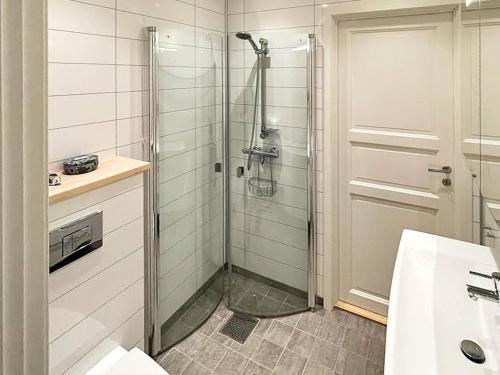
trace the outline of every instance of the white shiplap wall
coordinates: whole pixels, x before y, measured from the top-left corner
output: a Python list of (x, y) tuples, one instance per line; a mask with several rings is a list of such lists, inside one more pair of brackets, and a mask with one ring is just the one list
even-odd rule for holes
[(96, 211), (103, 211), (103, 247), (93, 252), (71, 264), (52, 273), (49, 278), (49, 328), (50, 358), (49, 362), (51, 374), (81, 374), (117, 345), (121, 345), (125, 347), (142, 346), (144, 326), (143, 308), (144, 304), (143, 283), (143, 199), (142, 176), (138, 175), (85, 194), (51, 205), (49, 210), (50, 230)]
[[(168, 285), (163, 313), (164, 320), (214, 271), (214, 256), (220, 255), (220, 244), (215, 239), (207, 246), (208, 234), (219, 232), (220, 179), (209, 177), (219, 148), (220, 137), (215, 134), (222, 120), (216, 114), (222, 103), (209, 100), (208, 92), (221, 92), (221, 85), (207, 83), (207, 77), (214, 81), (213, 57), (219, 55), (220, 49), (207, 34), (221, 35), (224, 28), (224, 0), (177, 1), (173, 0), (49, 0), (49, 168), (58, 171), (64, 158), (85, 153), (96, 153), (103, 159), (118, 155), (142, 158), (142, 128), (145, 104), (144, 80), (145, 64), (143, 27), (157, 25), (174, 46), (159, 62), (163, 67), (160, 82), (166, 93), (161, 104), (165, 170), (174, 179), (162, 186), (165, 209), (181, 218), (192, 218), (195, 226), (189, 234), (196, 240), (165, 243), (164, 270), (164, 282)], [(50, 206), (50, 227), (54, 228), (99, 209), (104, 211), (104, 247), (50, 275), (50, 374), (82, 374), (118, 344), (127, 348), (143, 345), (143, 204), (142, 177), (137, 176)], [(188, 175), (194, 175), (196, 184), (190, 190), (176, 179), (185, 166), (189, 166)], [(183, 284), (173, 288), (172, 280), (185, 281), (185, 270), (195, 275), (190, 289)], [(167, 215), (171, 235), (183, 234), (175, 225), (183, 221), (169, 222), (174, 215)], [(190, 193), (194, 204), (181, 205), (184, 193)], [(193, 54), (196, 63), (184, 66), (182, 59)], [(193, 165), (187, 163), (189, 154), (194, 156)], [(193, 142), (186, 138), (186, 134), (193, 135)], [(172, 295), (176, 290), (189, 292)], [(186, 116), (179, 116), (181, 108)], [(178, 237), (169, 236), (169, 241)]]

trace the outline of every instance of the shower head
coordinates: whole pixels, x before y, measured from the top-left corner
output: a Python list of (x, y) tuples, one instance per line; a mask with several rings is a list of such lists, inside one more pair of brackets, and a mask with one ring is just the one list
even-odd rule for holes
[(250, 35), (248, 32), (238, 32), (237, 34), (236, 32), (236, 37), (240, 39), (245, 40), (252, 39), (251, 33)]
[(254, 41), (250, 33), (244, 32), (238, 32), (237, 34), (236, 32), (236, 37), (243, 40), (248, 40), (252, 46), (256, 53), (257, 53), (260, 51), (258, 47)]

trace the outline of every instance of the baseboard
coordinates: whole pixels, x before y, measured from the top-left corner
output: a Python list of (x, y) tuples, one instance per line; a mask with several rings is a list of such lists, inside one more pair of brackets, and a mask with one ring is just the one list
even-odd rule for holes
[(342, 301), (337, 301), (334, 307), (344, 310), (362, 317), (376, 322), (382, 324), (387, 325), (387, 317), (383, 315), (369, 311), (365, 309), (358, 307)]

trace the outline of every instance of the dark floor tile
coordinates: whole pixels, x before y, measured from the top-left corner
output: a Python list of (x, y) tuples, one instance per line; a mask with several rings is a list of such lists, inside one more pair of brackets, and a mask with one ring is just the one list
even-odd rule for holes
[(341, 345), (343, 341), (346, 329), (346, 325), (341, 324), (336, 321), (337, 320), (329, 319), (325, 317), (322, 322), (319, 329), (318, 336), (322, 339), (337, 345)]
[(250, 291), (253, 291), (265, 296), (268, 292), (270, 290), (270, 286), (264, 283), (256, 281), (253, 281), (249, 288)]
[(302, 297), (298, 297), (298, 296), (292, 294), (288, 294), (288, 295), (285, 301), (286, 303), (295, 307), (304, 308), (306, 308), (308, 305), (307, 297), (306, 296)]
[(198, 332), (194, 332), (194, 333), (176, 345), (176, 349), (189, 356), (189, 357), (193, 357), (198, 350), (204, 346), (208, 339), (208, 337)]
[(267, 294), (267, 297), (274, 299), (280, 302), (283, 302), (287, 299), (288, 295), (289, 294), (279, 289), (272, 287), (271, 287)]
[(369, 339), (368, 351), (367, 356), (370, 361), (380, 366), (384, 366), (385, 352), (385, 341), (373, 337)]
[(258, 312), (257, 311), (257, 310), (264, 298), (265, 297), (255, 292), (249, 291), (247, 291), (239, 301), (236, 306), (238, 309), (252, 313)]
[(325, 316), (327, 311), (324, 309), (320, 307), (319, 307), (315, 309), (314, 308), (313, 312), (318, 315), (323, 317)]
[(250, 287), (253, 282), (253, 280), (249, 278), (242, 275), (236, 273), (232, 273), (231, 275), (231, 279), (232, 285), (236, 285), (245, 290), (246, 290)]
[(281, 354), (284, 349), (281, 347), (269, 341), (264, 339), (260, 344), (258, 348), (252, 356), (252, 360), (266, 367), (271, 369), (275, 366), (278, 361)]
[(246, 375), (271, 375), (271, 371), (265, 368), (253, 361), (249, 361), (245, 370), (243, 374)]
[(203, 366), (199, 364), (194, 361), (192, 361), (182, 374), (183, 375), (210, 375), (211, 371)]
[(159, 364), (171, 375), (180, 375), (185, 368), (187, 367), (191, 360), (191, 359), (184, 354), (179, 351), (175, 349), (171, 349), (160, 361), (159, 359)]
[(287, 325), (277, 320), (273, 320), (272, 323), (264, 337), (266, 339), (271, 342), (276, 344), (284, 348), (287, 344), (294, 330), (293, 327)]
[(266, 297), (264, 297), (259, 306), (257, 310), (257, 314), (262, 315), (275, 315), (279, 313), (282, 303), (276, 300)]
[(361, 332), (365, 335), (371, 337), (375, 337), (385, 341), (386, 326), (353, 314), (349, 314), (347, 324), (348, 328), (357, 331)]
[(199, 329), (199, 333), (200, 332), (208, 336), (210, 336), (217, 330), (224, 320), (220, 317), (216, 315), (212, 315)]
[(217, 367), (214, 374), (221, 375), (232, 375), (241, 374), (245, 368), (248, 360), (241, 355), (233, 351), (229, 350), (223, 359)]
[(300, 312), (299, 314), (296, 314), (284, 316), (280, 318), (278, 318), (276, 319), (280, 321), (285, 324), (286, 324), (295, 328), (297, 325), (297, 324), (301, 317), (301, 316)]
[[(226, 305), (230, 306), (236, 306), (243, 297), (247, 291), (247, 289), (244, 289), (235, 284), (233, 287), (232, 285), (230, 290), (229, 288), (227, 296), (229, 299), (229, 301), (226, 297)], [(229, 302), (230, 299), (230, 304)]]
[(208, 289), (195, 301), (196, 305), (197, 305), (208, 311), (209, 311), (213, 310), (220, 300), (220, 295), (215, 292), (215, 291)]
[(335, 368), (334, 375), (364, 375), (367, 359), (351, 352), (341, 349), (339, 352)]
[(224, 356), (228, 350), (228, 349), (216, 341), (211, 339), (200, 349), (199, 349), (193, 358), (195, 360), (199, 363), (201, 363), (206, 367), (213, 371), (217, 366)]
[(337, 360), (339, 349), (335, 346), (325, 341), (317, 339), (314, 346), (310, 360), (319, 364), (325, 367), (327, 367), (333, 370), (335, 366)]
[(312, 352), (316, 338), (313, 336), (305, 332), (295, 329), (287, 345), (287, 349), (291, 350), (296, 353), (304, 357), (309, 358)]
[(162, 347), (169, 347), (176, 344), (182, 339), (186, 337), (195, 331), (195, 327), (186, 324), (180, 320), (175, 321), (171, 327), (164, 332), (162, 336)]
[(193, 305), (185, 312), (181, 318), (182, 322), (193, 327), (197, 327), (204, 320), (209, 316), (209, 313), (204, 309), (196, 305)]
[(264, 336), (271, 325), (273, 321), (272, 319), (261, 319), (257, 325), (252, 333), (260, 336)]
[(305, 312), (307, 313), (303, 313), (301, 318), (298, 323), (296, 328), (297, 328), (306, 332), (310, 334), (315, 335), (317, 334), (321, 323), (323, 319), (324, 318), (319, 315), (311, 312)]
[(362, 331), (357, 331), (347, 327), (344, 337), (344, 339), (342, 343), (342, 347), (353, 352), (362, 356), (366, 357), (368, 353), (369, 337)]
[(274, 374), (279, 375), (301, 375), (303, 371), (307, 361), (307, 359), (299, 355), (288, 350), (285, 350), (281, 356), (274, 370)]
[(281, 306), (279, 312), (283, 314), (288, 314), (299, 313), (303, 311), (304, 309), (304, 308), (291, 305), (284, 302)]
[(384, 367), (382, 366), (380, 366), (372, 362), (368, 361), (368, 363), (367, 363), (364, 375), (383, 375), (384, 373)]
[(235, 341), (234, 340), (230, 348), (246, 357), (250, 358), (255, 352), (258, 348), (262, 340), (262, 337), (255, 334), (251, 334), (246, 341), (245, 344), (241, 344)]
[(231, 313), (230, 311), (222, 301), (218, 306), (214, 312), (214, 315), (216, 315), (222, 318), (223, 319), (227, 318), (230, 314)]
[(209, 288), (209, 290), (215, 293), (219, 298), (223, 295), (224, 291), (224, 281), (222, 276), (213, 281)]
[(325, 313), (324, 317), (326, 321), (332, 322), (338, 324), (347, 325), (348, 319), (350, 314), (347, 312), (343, 310), (336, 308), (335, 307), (333, 311), (325, 311)]
[(386, 334), (387, 328), (385, 325), (373, 322), (373, 324), (370, 330), (370, 337), (375, 338), (385, 342), (386, 340)]
[(232, 344), (236, 342), (231, 338), (225, 335), (220, 333), (221, 332), (216, 332), (216, 333), (212, 335), (212, 339), (229, 348), (230, 346), (231, 348)]
[(333, 369), (328, 368), (311, 361), (308, 361), (304, 371), (302, 375), (333, 375)]

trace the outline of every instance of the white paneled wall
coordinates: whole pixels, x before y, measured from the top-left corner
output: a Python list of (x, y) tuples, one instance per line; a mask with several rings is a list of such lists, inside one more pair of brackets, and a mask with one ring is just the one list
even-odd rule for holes
[[(307, 253), (306, 211), (307, 161), (305, 157), (307, 112), (306, 107), (306, 52), (296, 47), (306, 44), (308, 33), (316, 33), (318, 40), (317, 73), (317, 130), (318, 136), (317, 191), (319, 252), (318, 263), (318, 294), (323, 296), (323, 152), (322, 93), (323, 82), (322, 9), (337, 1), (313, 0), (229, 0), (228, 28), (230, 32), (250, 31), (256, 40), (261, 37), (269, 38), (271, 63), (267, 73), (267, 117), (269, 126), (279, 128), (281, 156), (275, 169), (278, 177), (278, 193), (272, 199), (260, 200), (250, 198), (243, 211), (244, 180), (233, 177), (233, 215), (232, 236), (236, 262), (248, 269), (301, 289), (306, 289)], [(234, 38), (230, 42), (230, 59), (232, 131), (232, 170), (244, 163), (240, 150), (248, 141), (251, 130), (255, 78), (254, 73), (255, 55), (247, 44)]]
[[(128, 348), (143, 345), (144, 330), (143, 255), (143, 199), (142, 176), (137, 176), (50, 206), (50, 228), (56, 228), (95, 211), (102, 210), (104, 221), (103, 247), (49, 275), (49, 312), (50, 374), (83, 374), (118, 344)], [(117, 13), (114, 0), (77, 1), (65, 0), (49, 0), (49, 22), (49, 169), (59, 170), (63, 159), (85, 153), (98, 153), (102, 160), (119, 154), (128, 155), (131, 146), (142, 144), (142, 112), (141, 83), (132, 89), (139, 90), (140, 101), (124, 100), (121, 93), (131, 89), (130, 75), (124, 74), (117, 64), (117, 40), (116, 35)]]
[[(147, 106), (146, 81), (145, 26), (157, 26), (160, 34), (161, 161), (163, 229), (162, 245), (161, 316), (165, 320), (193, 294), (221, 266), (221, 176), (214, 174), (214, 163), (221, 158), (222, 116), (222, 57), (225, 0), (176, 1), (172, 0), (49, 0), (49, 168), (58, 171), (64, 158), (86, 153), (96, 153), (103, 159), (117, 155), (142, 158), (143, 120)], [(50, 275), (50, 374), (82, 374), (118, 344), (127, 347), (143, 344), (143, 201), (142, 178), (134, 177), (50, 207), (51, 229), (99, 209), (104, 211), (104, 247)]]
[(91, 213), (99, 211), (103, 211), (103, 247), (50, 274), (49, 281), (49, 316), (50, 374), (82, 374), (117, 345), (129, 348), (142, 345), (144, 334), (143, 309), (144, 305), (143, 280), (144, 271), (143, 234), (143, 177), (138, 175), (64, 201), (50, 205), (49, 211), (50, 229), (54, 229)]

